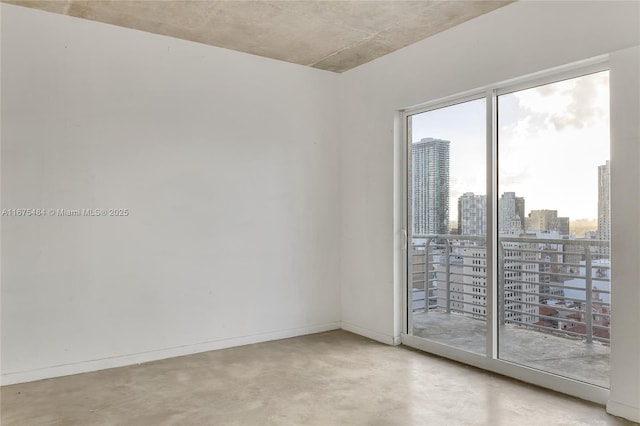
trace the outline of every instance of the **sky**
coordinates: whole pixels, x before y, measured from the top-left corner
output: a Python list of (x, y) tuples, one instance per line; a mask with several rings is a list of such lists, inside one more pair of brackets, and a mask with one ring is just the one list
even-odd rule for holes
[[(503, 95), (498, 98), (498, 163), (499, 195), (510, 190), (525, 198), (526, 215), (532, 210), (543, 209), (558, 210), (558, 216), (569, 216), (571, 220), (597, 217), (598, 169), (609, 157), (609, 73), (606, 71)], [(411, 121), (413, 143), (427, 136), (451, 141), (450, 150), (450, 220), (457, 220), (457, 198), (465, 192), (485, 194), (485, 157), (486, 123), (485, 102), (484, 98), (414, 115)]]

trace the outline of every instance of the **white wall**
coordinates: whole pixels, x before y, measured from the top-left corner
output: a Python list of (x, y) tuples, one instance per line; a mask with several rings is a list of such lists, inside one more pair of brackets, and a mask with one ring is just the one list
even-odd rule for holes
[(612, 295), (612, 304), (611, 393), (607, 408), (609, 412), (640, 422), (640, 332), (638, 328), (640, 319), (640, 130), (640, 46), (616, 52), (610, 56), (611, 72), (610, 87), (612, 100), (611, 111), (611, 128), (612, 146), (611, 169), (612, 237), (612, 281), (614, 288)]
[(129, 208), (129, 217), (2, 217), (2, 383), (6, 384), (341, 327), (338, 269), (339, 177), (336, 74), (217, 48), (48, 13), (2, 4), (2, 208)]
[[(344, 327), (388, 343), (397, 341), (402, 326), (401, 211), (400, 139), (397, 130), (400, 125), (396, 112), (400, 109), (536, 72), (605, 54), (640, 44), (640, 4), (636, 2), (570, 2), (517, 2), (345, 73), (340, 81), (344, 119), (342, 139), (342, 214), (341, 235), (342, 319)], [(638, 387), (638, 317), (640, 310), (637, 286), (638, 243), (629, 244), (627, 252), (621, 238), (631, 231), (639, 238), (637, 203), (621, 203), (621, 193), (638, 195), (638, 141), (637, 128), (624, 132), (625, 138), (612, 139), (612, 165), (617, 171), (612, 178), (612, 186), (622, 192), (614, 199), (614, 253), (626, 252), (632, 260), (615, 263), (613, 273), (614, 291), (631, 297), (621, 307), (627, 314), (615, 316), (612, 355), (612, 399), (617, 398), (628, 407), (627, 418), (637, 418), (640, 395)], [(637, 103), (637, 91), (627, 87), (628, 92), (623, 99), (616, 90), (612, 90), (612, 112), (630, 110), (627, 121), (612, 120), (612, 126), (637, 126)], [(618, 78), (629, 82), (637, 69), (628, 58), (611, 71), (612, 85)], [(618, 166), (615, 162), (628, 153), (627, 159)], [(621, 353), (635, 348), (635, 352)]]

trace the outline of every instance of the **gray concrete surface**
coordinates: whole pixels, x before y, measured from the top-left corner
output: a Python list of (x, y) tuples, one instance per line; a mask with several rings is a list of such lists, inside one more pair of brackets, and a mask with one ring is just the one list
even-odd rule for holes
[(345, 71), (508, 4), (514, 0), (436, 1), (432, 0), (410, 1), (383, 0), (366, 1), (149, 1), (25, 0), (2, 0), (2, 2), (14, 4), (198, 42), (337, 72)]
[(603, 407), (515, 381), (403, 347), (387, 346), (344, 331), (324, 333), (210, 352), (126, 367), (2, 387), (1, 422), (3, 426), (21, 425), (367, 425), (625, 425), (630, 423), (606, 414)]
[[(603, 387), (609, 388), (610, 367), (609, 362), (610, 346), (597, 342), (588, 344), (583, 340), (563, 337), (511, 325), (505, 325), (498, 328), (499, 338), (498, 343), (499, 357), (509, 361)], [(457, 348), (484, 355), (486, 351), (486, 322), (459, 315), (436, 312), (414, 314), (414, 335), (422, 337)]]

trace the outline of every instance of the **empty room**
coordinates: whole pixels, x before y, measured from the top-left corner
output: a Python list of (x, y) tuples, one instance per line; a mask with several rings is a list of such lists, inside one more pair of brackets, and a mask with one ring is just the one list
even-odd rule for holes
[(640, 1), (465, 1), (451, 0), (345, 1), (1, 0), (0, 235), (0, 424), (13, 425), (630, 425), (640, 421)]

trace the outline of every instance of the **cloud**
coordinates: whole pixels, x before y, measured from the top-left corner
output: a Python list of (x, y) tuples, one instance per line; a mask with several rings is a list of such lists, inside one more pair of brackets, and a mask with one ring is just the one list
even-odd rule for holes
[(595, 122), (608, 118), (609, 93), (608, 88), (609, 75), (606, 71), (581, 77), (545, 85), (513, 93), (518, 101), (518, 106), (529, 116), (523, 119), (527, 122), (518, 123), (519, 131), (536, 134), (543, 130), (554, 130), (561, 132), (569, 128), (581, 129), (590, 126)]
[(551, 118), (552, 122), (558, 131), (561, 131), (568, 127), (572, 127), (580, 129), (584, 128), (594, 122), (608, 116), (607, 112), (608, 108), (608, 73), (603, 73), (596, 76), (591, 76), (576, 80), (574, 89), (569, 92), (571, 101), (567, 108), (565, 114), (558, 115)]
[(600, 73), (555, 83), (505, 95), (502, 112), (508, 117), (500, 127), (498, 135), (500, 193), (509, 190), (527, 198), (527, 209), (553, 208), (571, 217), (593, 217), (597, 208), (597, 167), (609, 158), (608, 73)]

